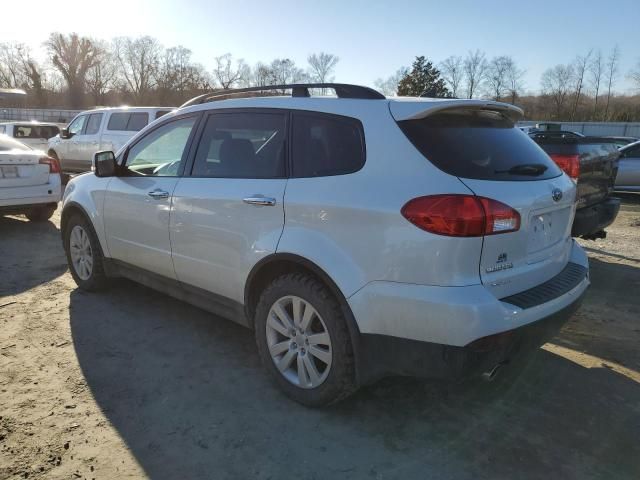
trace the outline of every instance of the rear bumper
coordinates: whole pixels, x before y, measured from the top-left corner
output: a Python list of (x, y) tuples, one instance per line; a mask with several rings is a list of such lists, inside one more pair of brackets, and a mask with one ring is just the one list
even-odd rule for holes
[(589, 236), (601, 231), (612, 223), (615, 219), (618, 213), (620, 206), (620, 198), (610, 197), (601, 203), (578, 209), (576, 212), (574, 222), (572, 228), (572, 236), (576, 237)]
[(359, 382), (364, 383), (389, 375), (404, 375), (428, 377), (458, 377), (506, 361), (517, 352), (532, 346), (538, 346), (554, 335), (578, 306), (589, 285), (587, 256), (574, 240), (568, 266), (555, 277), (533, 289), (501, 300), (492, 295), (482, 284), (460, 287), (440, 287), (384, 282), (372, 282), (348, 299), (349, 304), (361, 334), (356, 349)]
[(497, 366), (506, 364), (529, 353), (553, 338), (578, 308), (582, 299), (581, 295), (560, 311), (534, 322), (518, 328), (480, 339), (464, 347), (460, 347), (380, 335), (366, 334), (361, 336), (358, 359), (360, 384), (367, 384), (387, 376), (407, 376), (440, 379), (444, 378), (455, 379), (477, 376), (489, 372)]

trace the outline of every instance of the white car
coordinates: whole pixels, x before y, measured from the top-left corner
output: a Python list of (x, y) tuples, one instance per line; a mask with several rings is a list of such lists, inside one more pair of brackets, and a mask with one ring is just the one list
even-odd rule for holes
[(0, 123), (0, 133), (16, 139), (34, 149), (46, 151), (49, 139), (59, 134), (60, 128), (54, 123), (49, 123), (33, 121), (27, 122), (12, 121), (14, 122), (4, 122)]
[(172, 110), (172, 107), (122, 107), (118, 108), (102, 108), (81, 112), (57, 135), (49, 140), (47, 150), (48, 155), (59, 160), (64, 172), (82, 172), (90, 170), (93, 154), (102, 150), (118, 151), (130, 138), (147, 125)]
[(32, 149), (16, 140), (0, 133), (0, 215), (9, 214), (24, 214), (32, 221), (46, 221), (53, 215), (61, 198), (62, 187), (60, 166), (56, 160), (46, 156), (44, 152)]
[(234, 97), (275, 86), (200, 96), (137, 134), (117, 155), (104, 151), (95, 155), (95, 173), (78, 176), (69, 183), (63, 202), (61, 230), (72, 276), (81, 288), (94, 291), (107, 285), (110, 277), (125, 276), (254, 329), (258, 350), (265, 366), (283, 391), (298, 402), (313, 406), (336, 402), (360, 386), (390, 374), (448, 378), (476, 374), (490, 378), (519, 351), (543, 344), (571, 316), (589, 284), (587, 255), (569, 235), (575, 210), (576, 186), (529, 137), (514, 126), (523, 111), (511, 105), (484, 100), (388, 99), (370, 88), (339, 84), (313, 84), (313, 88), (334, 88), (337, 98), (309, 96), (309, 85), (290, 86), (292, 96)]

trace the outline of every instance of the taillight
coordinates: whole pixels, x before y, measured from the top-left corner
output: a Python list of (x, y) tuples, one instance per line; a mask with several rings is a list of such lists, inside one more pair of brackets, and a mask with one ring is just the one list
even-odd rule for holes
[(577, 180), (579, 176), (580, 172), (580, 166), (579, 155), (550, 154), (550, 156), (555, 163), (572, 179)]
[(61, 168), (58, 160), (54, 158), (48, 157), (42, 157), (38, 160), (40, 164), (45, 164), (49, 166), (49, 172), (52, 173), (56, 173), (61, 174)]
[(401, 210), (402, 215), (413, 224), (422, 229), (431, 233), (448, 236), (467, 237), (490, 235), (517, 231), (520, 227), (520, 215), (516, 210), (498, 201), (488, 198), (470, 195), (446, 194), (420, 197), (411, 200), (405, 204)]

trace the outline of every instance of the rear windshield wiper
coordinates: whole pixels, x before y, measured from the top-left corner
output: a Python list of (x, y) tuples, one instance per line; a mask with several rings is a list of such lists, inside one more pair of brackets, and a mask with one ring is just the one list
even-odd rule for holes
[(522, 164), (521, 165), (517, 165), (507, 170), (495, 170), (494, 173), (499, 174), (521, 175), (536, 176), (543, 174), (548, 168), (545, 164)]

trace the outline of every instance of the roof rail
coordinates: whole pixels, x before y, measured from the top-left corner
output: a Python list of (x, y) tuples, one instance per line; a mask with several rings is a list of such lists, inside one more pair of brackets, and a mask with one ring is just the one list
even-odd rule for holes
[(182, 105), (180, 108), (239, 96), (246, 93), (257, 92), (266, 92), (278, 90), (291, 90), (291, 97), (310, 97), (309, 89), (333, 89), (338, 98), (363, 99), (385, 99), (386, 97), (379, 92), (371, 88), (362, 86), (348, 84), (334, 83), (310, 83), (303, 84), (269, 85), (235, 89), (224, 89), (207, 93), (193, 98)]

